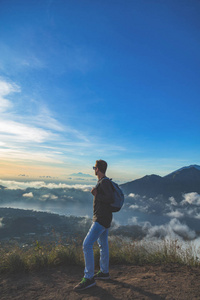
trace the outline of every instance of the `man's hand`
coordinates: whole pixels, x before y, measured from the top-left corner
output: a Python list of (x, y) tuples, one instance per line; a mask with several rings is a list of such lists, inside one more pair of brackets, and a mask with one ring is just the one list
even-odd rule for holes
[(96, 198), (97, 193), (97, 189), (95, 188), (94, 187), (91, 191), (91, 192)]

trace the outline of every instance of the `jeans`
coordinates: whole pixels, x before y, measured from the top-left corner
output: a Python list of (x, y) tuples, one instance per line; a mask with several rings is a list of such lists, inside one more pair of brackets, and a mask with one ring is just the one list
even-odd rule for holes
[(93, 223), (88, 233), (83, 242), (83, 251), (84, 255), (85, 263), (84, 277), (89, 279), (93, 278), (94, 274), (94, 261), (93, 246), (96, 241), (97, 241), (100, 249), (100, 268), (101, 272), (106, 273), (110, 272), (109, 271), (109, 257), (108, 236), (108, 229), (101, 225), (97, 222), (93, 222)]

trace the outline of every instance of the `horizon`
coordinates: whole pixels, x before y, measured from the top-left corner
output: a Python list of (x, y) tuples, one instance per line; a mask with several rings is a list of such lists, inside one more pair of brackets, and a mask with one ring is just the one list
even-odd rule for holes
[[(14, 0), (8, 1), (3, 0), (0, 4), (0, 164), (0, 178), (7, 180), (52, 180), (63, 182), (78, 179), (71, 175), (81, 173), (95, 177), (92, 168), (98, 158), (108, 161), (108, 176), (119, 182), (126, 182), (140, 178), (148, 174), (166, 175), (185, 166), (200, 164), (199, 114), (200, 110), (199, 54), (200, 50), (199, 25), (200, 2), (195, 0), (190, 3), (185, 0), (181, 2), (177, 0), (157, 3), (148, 0), (125, 2), (96, 2), (89, 0), (83, 2), (57, 1)], [(90, 179), (85, 176), (85, 182)]]
[[(17, 182), (18, 183), (25, 184), (23, 188), (18, 186), (18, 188), (22, 188), (22, 189), (33, 186), (31, 184), (32, 182), (34, 187), (35, 187), (35, 183), (37, 183), (38, 187), (45, 185), (47, 186), (53, 184), (57, 185), (62, 187), (62, 183), (63, 184), (67, 186), (71, 186), (83, 188), (84, 187), (88, 187), (92, 188), (98, 180), (97, 176), (93, 176), (79, 172), (80, 173), (76, 173), (70, 174), (68, 178), (60, 180), (59, 178), (47, 176), (40, 176), (36, 178), (32, 177), (29, 177), (22, 174), (18, 175), (18, 177), (8, 178), (1, 178), (0, 176), (0, 185), (8, 187), (12, 189), (12, 185), (15, 186)], [(136, 178), (128, 181), (115, 180), (115, 178), (112, 178), (115, 182), (119, 184), (123, 184), (132, 182), (136, 180), (140, 180), (146, 176), (158, 176), (162, 177), (162, 178), (166, 176), (185, 169), (191, 168), (195, 168), (200, 171), (200, 165), (194, 164), (196, 165), (183, 166), (185, 167), (179, 168), (181, 169), (174, 170), (170, 173), (166, 174), (163, 176), (161, 176), (157, 174), (147, 174), (141, 177)], [(112, 177), (107, 176), (110, 178)]]

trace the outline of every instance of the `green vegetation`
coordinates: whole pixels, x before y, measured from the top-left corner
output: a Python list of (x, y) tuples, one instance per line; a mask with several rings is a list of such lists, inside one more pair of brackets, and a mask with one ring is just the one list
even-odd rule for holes
[[(168, 264), (170, 263), (200, 267), (199, 255), (200, 249), (196, 249), (191, 243), (186, 243), (182, 244), (177, 240), (164, 240), (159, 242), (129, 241), (128, 242), (116, 237), (112, 237), (110, 242), (110, 264), (132, 264), (136, 265), (155, 264)], [(26, 248), (21, 248), (17, 245), (11, 247), (10, 245), (4, 246), (0, 249), (0, 256), (1, 260), (0, 271), (1, 273), (6, 272), (23, 272), (61, 265), (79, 265), (84, 266), (84, 261), (81, 242), (70, 242), (64, 245), (60, 242), (59, 244), (51, 243), (53, 244), (45, 244), (41, 245), (37, 240), (33, 246)], [(99, 255), (99, 250), (96, 244), (94, 248), (95, 263), (98, 267)]]

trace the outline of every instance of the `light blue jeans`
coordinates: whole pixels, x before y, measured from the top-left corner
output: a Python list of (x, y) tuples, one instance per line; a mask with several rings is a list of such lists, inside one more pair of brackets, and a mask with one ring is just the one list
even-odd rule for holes
[(108, 235), (108, 229), (101, 225), (97, 222), (93, 222), (89, 231), (83, 242), (83, 251), (84, 255), (85, 263), (84, 277), (89, 279), (93, 278), (94, 274), (94, 261), (93, 246), (96, 241), (97, 241), (100, 249), (100, 268), (101, 272), (106, 273), (110, 272), (109, 271), (109, 256)]

